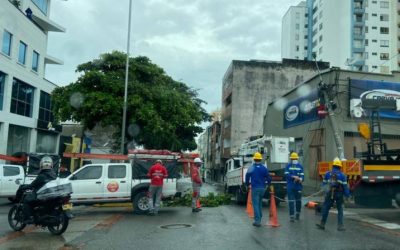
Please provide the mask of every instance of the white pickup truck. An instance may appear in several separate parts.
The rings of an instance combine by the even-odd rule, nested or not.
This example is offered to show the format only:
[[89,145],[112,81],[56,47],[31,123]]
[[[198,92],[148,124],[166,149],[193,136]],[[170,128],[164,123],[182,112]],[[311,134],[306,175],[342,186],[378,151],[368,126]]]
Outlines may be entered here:
[[0,164],[0,198],[8,198],[11,202],[15,198],[16,192],[21,184],[28,184],[32,182],[34,180],[35,176],[29,176],[25,177],[25,173],[24,168],[20,165],[4,164]]
[[[68,178],[72,185],[73,192],[71,196],[71,201],[74,205],[85,204],[113,203],[118,202],[125,202],[132,201],[135,213],[142,214],[148,212],[148,196],[147,196],[150,180],[146,175],[149,167],[154,163],[154,159],[140,160],[135,159],[130,163],[114,163],[92,164],[86,165],[72,173]],[[172,160],[164,163],[169,173],[169,177],[164,179],[163,194],[163,198],[171,198],[187,192],[187,188],[184,190],[177,190],[177,187],[186,187],[191,184],[189,178],[179,178],[179,171],[176,170],[177,164],[177,160]],[[183,182],[188,185],[184,185],[178,182]]]

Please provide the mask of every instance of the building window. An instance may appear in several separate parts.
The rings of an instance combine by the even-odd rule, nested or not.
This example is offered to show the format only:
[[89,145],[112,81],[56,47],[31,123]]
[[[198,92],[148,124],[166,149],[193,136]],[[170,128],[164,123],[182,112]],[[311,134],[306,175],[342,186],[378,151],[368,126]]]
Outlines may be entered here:
[[305,24],[304,27],[305,28],[307,29],[308,28],[308,24]]
[[380,66],[380,72],[383,73],[387,74],[390,73],[389,66]]
[[319,49],[319,53],[321,56],[323,49],[322,48],[324,47],[320,47]]
[[5,81],[6,75],[4,73],[0,71],[0,110],[3,110],[3,105],[4,95],[4,91]]
[[389,47],[389,40],[380,40],[380,47]]
[[4,31],[3,35],[2,52],[7,55],[10,56],[11,54],[12,38],[12,34],[7,31]]
[[299,30],[300,26],[300,24],[296,23],[295,25],[295,29],[298,30]]
[[39,120],[43,121],[47,123],[50,122],[54,122],[54,118],[53,114],[52,109],[51,95],[45,92],[41,91],[40,95],[39,114]]
[[389,15],[387,14],[381,14],[380,17],[380,21],[389,21]]
[[377,69],[377,66],[373,65],[372,67],[373,69]]
[[375,30],[378,28],[376,26],[372,26],[372,29]]
[[323,15],[323,14],[322,10],[319,14],[319,19],[322,19]]
[[377,43],[377,40],[376,39],[372,39],[373,44],[374,43]]
[[377,4],[377,1],[372,1],[373,4]]
[[19,80],[14,78],[13,80],[12,89],[12,94],[10,112],[13,113],[29,117],[32,117],[32,112],[34,96],[34,87],[31,86]]
[[319,30],[322,30],[323,26],[323,23],[320,23],[319,26]]
[[9,127],[8,139],[7,148],[7,155],[11,155],[17,152],[30,152],[29,148],[30,142],[30,129],[26,127],[19,126],[10,124]]
[[39,62],[39,53],[38,53],[35,51],[33,51],[32,62],[32,70],[36,72],[38,72]]
[[305,35],[304,38],[305,39],[307,40],[308,39],[308,35]]
[[19,53],[18,62],[21,64],[25,65],[26,57],[27,45],[21,41],[20,40]]
[[368,26],[365,26],[365,33],[368,33]]
[[323,38],[322,34],[320,37],[319,35],[319,42],[322,42]]
[[381,27],[380,29],[380,33],[383,34],[389,34],[389,28],[387,27]]
[[299,34],[295,34],[295,40],[298,41],[299,39]]
[[380,59],[383,60],[389,60],[389,53],[380,53]]
[[300,14],[301,13],[297,12],[295,14],[296,19],[299,19],[300,18]]
[[32,0],[33,3],[46,15],[47,15],[48,7],[48,0]]
[[372,13],[372,16],[377,17],[377,13]]
[[389,2],[387,1],[381,1],[380,4],[380,8],[389,8]]
[[372,52],[373,57],[374,56],[377,56],[377,52]]
[[299,45],[296,45],[296,51],[299,51]]

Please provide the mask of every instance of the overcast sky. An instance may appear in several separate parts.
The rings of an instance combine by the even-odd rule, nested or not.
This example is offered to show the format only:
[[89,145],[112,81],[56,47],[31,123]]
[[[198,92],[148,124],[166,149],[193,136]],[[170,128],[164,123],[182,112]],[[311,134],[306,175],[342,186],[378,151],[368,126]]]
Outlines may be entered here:
[[[210,112],[221,107],[222,77],[233,59],[246,60],[254,59],[265,60],[281,60],[280,54],[281,48],[281,19],[290,6],[299,4],[300,0],[133,0],[132,16],[131,51],[132,56],[143,55],[149,57],[153,62],[165,69],[166,73],[176,80],[180,80],[192,87],[199,90],[200,98],[209,103],[203,107]],[[66,28],[66,33],[50,33],[48,49],[49,54],[63,60],[65,65],[47,67],[47,78],[60,85],[66,85],[77,80],[75,69],[78,64],[97,58],[102,53],[118,50],[126,52],[129,0],[70,0],[66,1],[52,0],[50,19]]]

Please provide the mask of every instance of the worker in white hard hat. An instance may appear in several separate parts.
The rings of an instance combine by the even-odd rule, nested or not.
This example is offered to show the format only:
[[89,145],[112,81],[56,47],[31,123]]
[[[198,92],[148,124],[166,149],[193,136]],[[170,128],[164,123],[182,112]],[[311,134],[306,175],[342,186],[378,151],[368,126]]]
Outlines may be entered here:
[[285,168],[285,173],[287,184],[287,192],[289,209],[290,223],[300,219],[301,207],[302,192],[303,186],[302,184],[304,180],[304,170],[302,165],[298,162],[299,157],[296,152],[292,152],[289,157],[290,161]]
[[193,166],[194,165],[191,169],[191,175],[193,191],[192,200],[192,211],[193,213],[201,211],[199,199],[200,197],[200,191],[202,184],[202,180],[200,176],[200,169],[203,163],[201,159],[200,158],[196,158],[195,157]]

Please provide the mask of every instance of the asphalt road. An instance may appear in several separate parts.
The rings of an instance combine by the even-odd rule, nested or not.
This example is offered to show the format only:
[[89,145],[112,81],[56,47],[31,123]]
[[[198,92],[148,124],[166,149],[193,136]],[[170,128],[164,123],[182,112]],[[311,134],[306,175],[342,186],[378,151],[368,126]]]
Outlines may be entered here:
[[347,216],[345,220],[347,232],[338,232],[336,228],[336,217],[335,213],[330,214],[326,231],[316,230],[315,224],[320,218],[310,209],[304,209],[300,222],[289,223],[286,205],[277,208],[280,227],[274,228],[265,225],[268,219],[268,208],[264,208],[263,228],[256,228],[251,225],[252,221],[244,211],[244,207],[235,205],[223,206],[216,208],[204,208],[199,214],[193,214],[190,208],[185,207],[171,208],[162,208],[159,215],[154,217],[134,215],[130,207],[74,207],[75,216],[66,232],[61,236],[53,236],[46,230],[30,226],[21,233],[12,232],[9,228],[6,219],[9,206],[0,200],[0,249],[120,249],[266,249],[399,249],[400,243],[400,229],[388,229],[366,219],[376,219],[371,215],[384,214],[385,222],[395,222],[400,217],[400,211],[395,209],[380,210],[346,209]]

